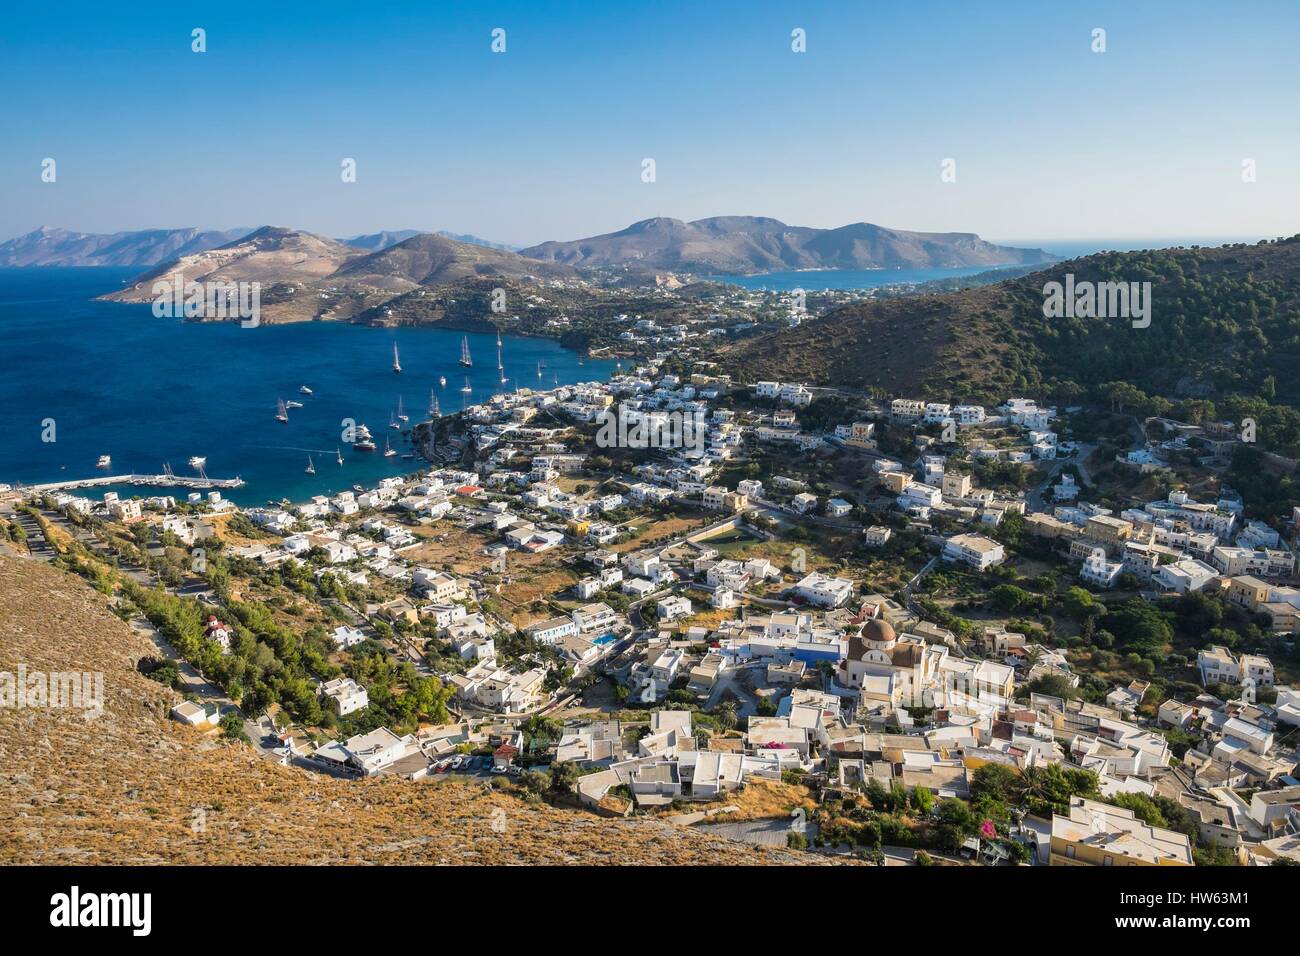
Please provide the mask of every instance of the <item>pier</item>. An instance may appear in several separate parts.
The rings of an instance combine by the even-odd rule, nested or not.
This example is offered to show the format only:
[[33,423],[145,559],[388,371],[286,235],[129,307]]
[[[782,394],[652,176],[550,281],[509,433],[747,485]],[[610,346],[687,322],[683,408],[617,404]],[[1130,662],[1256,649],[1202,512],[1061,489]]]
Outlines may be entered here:
[[170,474],[153,475],[130,474],[115,476],[107,476],[34,485],[15,486],[15,490],[40,493],[113,485],[132,485],[162,487],[182,487],[196,489],[226,489],[242,487],[245,483],[242,478],[222,479],[203,477],[181,477]]

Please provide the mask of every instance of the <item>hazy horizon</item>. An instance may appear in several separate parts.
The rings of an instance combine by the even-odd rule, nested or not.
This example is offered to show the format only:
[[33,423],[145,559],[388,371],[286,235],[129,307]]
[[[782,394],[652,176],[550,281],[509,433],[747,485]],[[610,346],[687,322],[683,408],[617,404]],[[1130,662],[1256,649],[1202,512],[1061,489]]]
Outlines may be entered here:
[[[1046,8],[1019,0],[989,8],[944,1],[918,11],[840,3],[800,12],[775,3],[662,4],[650,9],[587,9],[552,3],[502,3],[483,8],[371,9],[325,1],[272,7],[236,2],[195,12],[146,1],[132,22],[109,7],[73,2],[56,18],[37,8],[11,10],[0,44],[6,135],[0,145],[0,220],[14,237],[46,225],[93,233],[131,231],[170,221],[214,230],[275,223],[335,237],[381,231],[386,223],[465,234],[519,247],[612,232],[652,216],[764,215],[795,225],[829,228],[860,220],[909,231],[1057,237],[1053,242],[1159,236],[1284,236],[1300,232],[1300,132],[1291,122],[1291,43],[1300,10],[1280,0],[1257,0],[1227,8],[1206,2],[1096,3],[1085,9]],[[193,29],[205,30],[206,52],[192,52]],[[46,158],[58,164],[55,183],[40,179]],[[505,53],[492,53],[493,29],[504,29]],[[342,182],[341,163],[356,162],[356,182]],[[954,159],[955,181],[941,181],[941,164]],[[795,29],[804,31],[806,53],[791,50]],[[1105,52],[1092,52],[1097,28],[1105,29]],[[654,182],[641,178],[646,158],[655,160]],[[1254,161],[1255,182],[1242,181],[1244,161]]]

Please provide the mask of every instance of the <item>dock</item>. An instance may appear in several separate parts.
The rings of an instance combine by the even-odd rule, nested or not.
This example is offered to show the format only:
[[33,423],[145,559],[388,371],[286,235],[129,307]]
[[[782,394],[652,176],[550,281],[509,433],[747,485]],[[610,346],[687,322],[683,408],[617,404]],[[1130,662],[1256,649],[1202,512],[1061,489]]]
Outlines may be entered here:
[[222,479],[203,477],[182,477],[171,474],[150,475],[138,474],[106,476],[42,484],[15,486],[15,490],[39,493],[53,492],[112,485],[132,485],[162,487],[182,487],[194,489],[228,489],[242,487],[245,483],[242,478]]

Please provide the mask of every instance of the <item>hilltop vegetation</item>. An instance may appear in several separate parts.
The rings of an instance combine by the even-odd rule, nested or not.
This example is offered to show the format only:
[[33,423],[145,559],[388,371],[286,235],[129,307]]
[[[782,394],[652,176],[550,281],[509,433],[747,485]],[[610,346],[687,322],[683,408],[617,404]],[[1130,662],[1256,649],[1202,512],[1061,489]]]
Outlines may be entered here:
[[[1300,356],[1300,240],[1299,236],[1260,244],[1096,254],[998,284],[943,294],[854,304],[802,325],[732,345],[725,353],[730,368],[748,382],[766,378],[879,388],[891,394],[993,403],[1013,394],[1041,395],[1066,404],[1087,399],[1135,414],[1172,414],[1193,422],[1254,417],[1259,424],[1261,446],[1290,453],[1300,449],[1300,380],[1293,374]],[[1128,319],[1048,318],[1043,313],[1044,283],[1063,280],[1068,272],[1078,281],[1152,282],[1152,318],[1149,328],[1133,328]]]

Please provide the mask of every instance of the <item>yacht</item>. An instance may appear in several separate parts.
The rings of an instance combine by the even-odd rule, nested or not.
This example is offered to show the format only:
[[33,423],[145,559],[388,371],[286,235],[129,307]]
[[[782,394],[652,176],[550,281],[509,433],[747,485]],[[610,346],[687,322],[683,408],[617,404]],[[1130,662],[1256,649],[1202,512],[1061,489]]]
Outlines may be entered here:
[[287,400],[285,404],[286,409],[295,409],[304,407],[303,403],[293,400]]
[[112,461],[111,456],[107,455],[101,455],[97,461],[97,467],[104,469],[110,468]]
[[304,395],[312,395],[313,393],[312,389],[305,385],[299,387],[299,392]]
[[447,381],[445,376],[439,376],[439,383],[440,387],[446,387]]
[[199,456],[193,456],[188,461],[189,466],[194,469],[202,469],[206,463],[206,458]]

